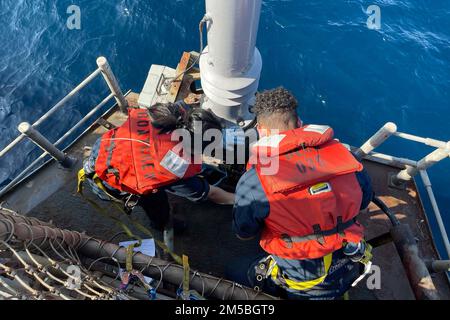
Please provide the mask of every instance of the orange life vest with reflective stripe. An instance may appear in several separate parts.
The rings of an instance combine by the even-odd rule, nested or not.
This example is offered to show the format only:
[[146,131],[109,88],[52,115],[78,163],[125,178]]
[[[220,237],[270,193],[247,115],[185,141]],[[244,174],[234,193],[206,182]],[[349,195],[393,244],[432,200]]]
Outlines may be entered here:
[[140,195],[155,191],[159,188],[170,184],[178,180],[194,176],[201,171],[201,164],[195,164],[182,155],[182,148],[177,152],[174,147],[180,143],[171,139],[171,133],[159,134],[159,130],[152,126],[148,110],[132,108],[129,112],[128,118],[123,125],[107,132],[102,137],[99,152],[96,162],[95,171],[99,178],[111,186],[121,191]]
[[354,172],[362,171],[362,166],[344,146],[333,138],[333,130],[327,126],[308,125],[276,135],[262,138],[253,147],[249,165],[255,168],[270,205],[270,213],[266,219],[260,242],[261,247],[268,253],[287,259],[316,259],[342,248],[344,241],[359,242],[363,236],[363,227],[356,222],[355,218],[359,212],[362,199],[362,191]]

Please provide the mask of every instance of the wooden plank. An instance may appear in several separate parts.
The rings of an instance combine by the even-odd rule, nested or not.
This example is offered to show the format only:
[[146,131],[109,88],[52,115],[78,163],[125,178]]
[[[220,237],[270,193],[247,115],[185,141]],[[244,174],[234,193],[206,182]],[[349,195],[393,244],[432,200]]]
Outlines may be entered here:
[[130,92],[126,97],[126,99],[128,103],[129,107],[137,107],[138,105],[139,94],[138,93]]
[[167,100],[170,102],[175,102],[176,100],[181,87],[182,82],[184,78],[184,74],[182,74],[188,67],[191,55],[189,52],[184,52],[177,67],[176,71],[176,75],[181,75],[177,77],[179,78],[174,79],[172,83],[170,88],[169,93]]

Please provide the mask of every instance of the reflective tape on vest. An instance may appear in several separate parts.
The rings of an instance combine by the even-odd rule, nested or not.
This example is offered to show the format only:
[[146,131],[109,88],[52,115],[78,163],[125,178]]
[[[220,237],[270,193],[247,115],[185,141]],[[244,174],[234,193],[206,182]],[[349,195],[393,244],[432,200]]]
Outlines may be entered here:
[[185,174],[189,166],[189,162],[181,157],[171,150],[169,150],[166,154],[162,161],[160,162],[161,166],[176,176],[180,178],[182,178]]
[[113,188],[123,192],[139,195],[147,194],[181,179],[192,177],[201,172],[201,164],[197,164],[182,157],[182,150],[178,153],[172,150],[178,145],[178,141],[172,141],[172,133],[161,133],[159,129],[153,126],[148,110],[137,108],[131,108],[128,115],[128,119],[119,127],[106,133],[102,136],[95,167],[95,171],[99,178]]
[[303,131],[310,132],[314,132],[318,133],[323,134],[329,129],[330,129],[330,127],[325,125],[315,125],[311,124],[303,127]]
[[[267,253],[288,259],[313,259],[325,256],[341,247],[343,241],[360,241],[363,233],[360,225],[355,223],[354,218],[358,215],[362,199],[362,192],[355,174],[364,168],[340,142],[333,140],[333,130],[327,126],[310,125],[280,133],[285,137],[279,141],[278,149],[262,160],[263,149],[254,148],[252,156],[253,165],[269,203],[270,211],[264,221],[265,225],[261,236],[260,245]],[[264,172],[266,159],[276,159],[279,165],[277,172],[269,175]],[[274,141],[278,141],[279,135],[274,135]]]

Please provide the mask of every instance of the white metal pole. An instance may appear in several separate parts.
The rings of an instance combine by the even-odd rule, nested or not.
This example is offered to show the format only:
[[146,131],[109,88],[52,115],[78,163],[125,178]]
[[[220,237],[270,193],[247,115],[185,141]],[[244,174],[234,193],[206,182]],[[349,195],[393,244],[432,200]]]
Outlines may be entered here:
[[438,148],[445,148],[447,142],[436,140],[437,139],[425,138],[414,135],[400,132],[395,132],[394,135],[401,138],[405,139],[422,143],[426,145]]
[[[54,143],[54,146],[58,146],[63,142],[74,132],[80,128],[87,120],[104,106],[108,101],[114,97],[113,93],[110,93],[105,99],[96,106],[87,114],[74,126]],[[44,152],[27,167],[16,177],[7,185],[2,189],[0,191],[0,197],[2,196],[12,188],[24,178],[29,173],[31,169],[35,168],[40,161],[46,157],[48,153]]]
[[425,187],[429,196],[430,201],[436,218],[441,235],[443,239],[444,244],[447,254],[448,258],[450,258],[450,244],[447,232],[436,200],[432,189],[432,185],[427,172],[425,171],[427,170],[420,170],[420,173]]
[[397,157],[377,152],[370,152],[369,154],[364,156],[364,158],[373,159],[380,159],[386,161],[389,165],[404,167],[408,165],[409,166],[417,166],[417,162],[413,160],[410,159]]
[[27,122],[23,122],[18,126],[18,130],[25,135],[34,143],[49,154],[55,159],[61,163],[61,165],[67,168],[71,167],[73,163],[72,159],[70,158],[63,152],[56,147],[41,134],[28,123]]
[[261,6],[261,0],[206,0],[206,14],[204,18],[207,22],[207,34],[208,46],[203,50],[200,60],[201,83],[206,96],[202,104],[203,108],[210,109],[220,117],[234,124],[240,124],[252,118],[249,108],[254,103],[254,96],[257,90],[262,66],[261,55],[255,46],[257,36]]
[[102,73],[103,76],[107,84],[111,91],[114,95],[119,107],[122,112],[126,113],[128,105],[127,101],[124,96],[121,90],[117,80],[106,58],[104,57],[98,57],[97,60],[97,64]]
[[[33,124],[34,128],[39,125],[47,119],[53,114],[57,111],[68,101],[76,94],[88,84],[96,77],[98,76],[101,71],[100,69],[97,69],[79,84],[68,94],[56,104],[35,122]],[[0,152],[0,158],[4,156],[8,152],[16,145],[25,138],[25,135],[20,135],[7,146],[2,150]]]
[[401,171],[396,175],[392,177],[392,181],[391,182],[395,185],[401,185],[405,182],[409,181],[421,170],[425,170],[433,165],[438,162],[446,158],[450,155],[450,142],[447,143],[445,148],[439,148],[435,150],[420,160],[418,162],[416,167],[409,166],[405,169]]
[[388,122],[382,127],[368,140],[355,152],[358,157],[361,157],[368,154],[383,143],[384,142],[393,134],[397,131],[397,127],[395,123],[391,122]]

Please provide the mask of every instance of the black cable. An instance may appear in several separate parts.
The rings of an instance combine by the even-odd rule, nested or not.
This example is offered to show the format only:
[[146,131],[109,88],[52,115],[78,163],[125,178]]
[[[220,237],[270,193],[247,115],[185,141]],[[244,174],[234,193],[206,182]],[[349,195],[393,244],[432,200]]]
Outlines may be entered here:
[[400,225],[400,223],[396,216],[382,200],[374,194],[372,200],[372,202],[382,210],[388,217],[394,227]]

